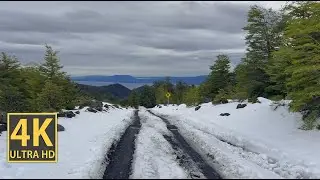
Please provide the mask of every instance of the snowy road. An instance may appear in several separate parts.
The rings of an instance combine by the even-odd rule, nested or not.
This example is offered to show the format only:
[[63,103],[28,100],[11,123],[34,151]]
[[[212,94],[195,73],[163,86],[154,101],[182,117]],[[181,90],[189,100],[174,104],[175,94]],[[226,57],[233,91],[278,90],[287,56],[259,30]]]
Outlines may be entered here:
[[[133,124],[129,126],[116,145],[113,146],[109,151],[107,159],[109,163],[106,168],[103,178],[105,179],[138,178],[183,178],[202,179],[206,178],[211,179],[221,179],[220,175],[210,166],[206,162],[185,140],[178,131],[176,127],[170,124],[167,120],[163,118],[159,120],[156,115],[149,111],[142,110],[142,121],[140,125],[140,118],[137,111],[135,111]],[[163,166],[171,167],[166,169]],[[137,134],[137,140],[134,139]],[[139,132],[141,127],[141,134]]]
[[[278,178],[303,179],[312,179],[320,177],[320,170],[317,166],[318,156],[316,151],[312,147],[318,145],[318,141],[314,141],[319,134],[316,132],[306,132],[295,130],[295,126],[296,114],[290,114],[284,106],[274,112],[271,101],[260,98],[262,104],[250,104],[244,109],[236,109],[237,103],[230,103],[223,105],[202,104],[201,110],[197,111],[184,105],[178,106],[163,106],[159,108],[153,108],[151,111],[165,119],[170,123],[178,128],[180,133],[193,148],[220,174],[222,178],[263,178],[274,179]],[[300,154],[303,155],[309,152],[308,156],[295,156],[289,152],[287,147],[278,145],[280,143],[290,145],[292,151],[301,149]],[[225,112],[231,113],[230,117],[222,117],[218,115]],[[307,146],[300,146],[305,143]],[[301,143],[302,139],[305,142]]]
[[318,178],[317,174],[312,172],[305,165],[282,159],[276,158],[265,153],[258,148],[253,144],[244,144],[236,138],[232,136],[232,132],[227,131],[215,124],[203,123],[199,121],[194,122],[183,116],[179,118],[157,112],[153,109],[149,110],[142,108],[135,111],[132,123],[126,130],[118,142],[111,147],[107,157],[109,164],[106,168],[103,178],[110,179],[130,178],[135,179],[145,178],[154,179],[183,179],[181,178],[196,179],[253,178],[281,179],[286,178],[303,179]]
[[[320,133],[316,131],[305,132],[298,129],[299,116],[288,112],[285,106],[280,107],[275,111],[270,100],[260,99],[262,103],[249,104],[243,109],[236,109],[237,103],[231,103],[220,105],[202,104],[200,110],[195,111],[194,107],[179,106],[175,105],[156,107],[148,110],[142,107],[137,110],[130,108],[117,108],[111,105],[106,111],[95,113],[87,112],[85,108],[80,110],[81,113],[74,118],[59,118],[59,123],[65,127],[65,131],[59,133],[59,163],[36,164],[24,163],[6,163],[6,146],[7,138],[3,131],[0,140],[0,179],[21,178],[45,179],[50,178],[78,179],[82,178],[99,179],[193,179],[233,179],[237,178],[242,179],[316,179],[320,178],[320,163],[318,155]],[[228,117],[218,115],[226,112],[231,113]]]
[[133,124],[128,127],[117,144],[116,145],[114,144],[109,151],[107,158],[109,162],[104,173],[103,179],[128,179],[129,177],[130,169],[130,165],[132,160],[132,156],[134,152],[135,148],[134,142],[136,134],[138,133],[141,126],[140,121],[140,119],[138,115],[137,109],[134,113],[133,120]]

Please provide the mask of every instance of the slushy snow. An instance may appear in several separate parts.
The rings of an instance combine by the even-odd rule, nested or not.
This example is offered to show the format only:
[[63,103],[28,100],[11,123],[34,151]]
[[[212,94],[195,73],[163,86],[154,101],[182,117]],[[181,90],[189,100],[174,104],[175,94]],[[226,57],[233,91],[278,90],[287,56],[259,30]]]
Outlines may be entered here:
[[[237,102],[230,100],[228,104],[214,105],[207,103],[201,104],[201,108],[195,112],[194,107],[186,107],[186,105],[173,105],[151,108],[154,113],[165,116],[171,124],[177,126],[181,134],[186,140],[208,163],[216,169],[223,178],[268,178],[272,179],[285,178],[320,178],[320,160],[319,156],[320,142],[320,131],[305,131],[298,129],[301,125],[301,114],[288,112],[288,101],[281,101],[282,106],[276,107],[275,102],[263,98],[259,98],[260,103],[247,103],[246,107],[236,110]],[[66,131],[58,133],[59,140],[58,153],[58,163],[6,163],[7,140],[6,131],[0,137],[0,179],[7,178],[101,178],[107,165],[106,154],[114,142],[119,140],[127,127],[132,123],[133,109],[120,109],[110,106],[108,112],[91,113],[80,109],[80,114],[71,119],[59,118],[59,123],[65,127]],[[171,133],[166,127],[165,123],[159,118],[150,114],[145,108],[140,108],[139,114],[142,126],[135,141],[136,147],[133,156],[131,178],[146,178],[157,179],[170,178],[175,179],[190,178],[190,172],[183,168],[176,159],[176,155],[170,144],[163,136]],[[230,116],[220,116],[221,113],[230,113]]]
[[97,112],[99,113],[85,112],[85,108],[80,110],[80,114],[75,117],[70,119],[64,118],[59,118],[58,123],[64,126],[66,130],[62,132],[58,132],[58,163],[6,163],[7,143],[7,136],[5,131],[0,137],[0,179],[17,178],[41,178],[45,179],[49,178],[66,178],[70,179],[79,178],[102,178],[106,166],[105,161],[106,153],[114,141],[118,140],[132,121],[131,117],[134,109],[119,109],[111,107],[107,112]]
[[172,148],[170,144],[164,139],[163,134],[169,134],[169,133],[164,122],[163,122],[154,116],[151,115],[143,109],[139,113],[141,120],[142,128],[141,126],[140,132],[136,140],[136,150],[134,154],[133,163],[133,173],[130,178],[137,179],[183,179],[188,178],[187,174],[182,167],[180,167],[177,161]]
[[[320,178],[320,160],[319,156],[320,142],[320,131],[305,131],[298,129],[301,125],[301,114],[297,113],[289,113],[287,104],[291,101],[281,101],[286,106],[279,106],[275,111],[275,105],[273,101],[263,98],[259,98],[260,103],[252,104],[248,103],[246,108],[236,109],[238,103],[232,102],[227,104],[215,105],[208,103],[202,104],[199,110],[195,111],[194,107],[189,108],[184,105],[175,106],[171,105],[160,108],[156,107],[151,110],[158,114],[166,114],[170,122],[178,127],[180,132],[198,152],[220,171],[221,175],[228,178]],[[230,113],[230,116],[220,116],[220,113]]]

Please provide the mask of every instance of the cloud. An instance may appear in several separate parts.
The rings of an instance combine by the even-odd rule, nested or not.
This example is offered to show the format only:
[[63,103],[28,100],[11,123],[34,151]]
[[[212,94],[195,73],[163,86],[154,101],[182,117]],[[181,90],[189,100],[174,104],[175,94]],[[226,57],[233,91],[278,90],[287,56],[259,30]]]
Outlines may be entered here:
[[[239,62],[245,51],[244,34],[241,28],[246,24],[246,14],[252,1],[239,3],[231,2],[130,2],[52,2],[0,2],[0,50],[16,55],[22,63],[39,62],[43,59],[45,42],[52,45],[54,49],[59,50],[59,55],[65,71],[72,75],[99,74],[105,75],[118,74],[129,74],[142,76],[173,75],[179,76],[207,74],[217,55],[224,52],[229,55],[233,67]],[[279,3],[271,2],[265,5],[279,7]]]

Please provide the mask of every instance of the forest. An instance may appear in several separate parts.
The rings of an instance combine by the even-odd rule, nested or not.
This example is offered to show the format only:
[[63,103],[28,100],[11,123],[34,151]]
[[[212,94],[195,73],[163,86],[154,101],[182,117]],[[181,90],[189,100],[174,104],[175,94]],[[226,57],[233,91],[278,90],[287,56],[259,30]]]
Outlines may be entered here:
[[[280,10],[267,9],[256,5],[251,6],[247,14],[247,24],[243,29],[246,34],[245,39],[247,47],[245,55],[234,69],[230,69],[230,60],[227,54],[221,54],[213,58],[213,63],[210,67],[211,72],[205,82],[198,86],[189,86],[182,82],[171,84],[169,76],[166,80],[156,82],[151,86],[144,86],[131,92],[128,99],[120,101],[120,105],[136,107],[140,106],[153,107],[157,104],[166,104],[167,100],[165,96],[166,91],[172,93],[170,103],[179,104],[183,103],[191,106],[210,101],[214,104],[226,103],[228,99],[248,100],[253,103],[257,103],[257,97],[263,97],[274,100],[288,99],[293,101],[290,104],[290,111],[303,113],[304,129],[312,129],[315,125],[316,119],[320,117],[320,3],[311,1],[289,2]],[[43,62],[39,64],[27,65],[22,65],[16,57],[3,52],[0,56],[0,112],[55,112],[64,109],[71,109],[93,98],[78,89],[67,73],[62,71],[63,67],[60,63],[58,52],[53,50],[51,46],[46,45]]]
[[165,96],[166,91],[172,93],[171,103],[178,104],[196,105],[205,102],[211,102],[215,104],[226,103],[228,99],[237,99],[240,101],[247,99],[253,103],[257,102],[257,97],[264,97],[273,100],[279,100],[284,99],[293,100],[290,104],[290,110],[294,112],[301,112],[303,115],[304,129],[313,129],[316,120],[320,115],[320,3],[316,2],[289,2],[279,11],[264,8],[256,5],[251,7],[247,15],[247,24],[243,29],[246,33],[245,39],[247,47],[247,51],[240,64],[235,67],[233,71],[230,68],[230,60],[227,54],[221,54],[216,57],[213,64],[210,68],[211,71],[206,81],[199,86],[189,86],[180,81],[174,85],[170,83],[170,78],[164,81],[155,82],[151,88],[147,86],[140,88],[139,92],[133,91],[129,98],[128,103],[132,106],[143,105],[141,106],[151,107],[157,104],[166,104],[167,100]]

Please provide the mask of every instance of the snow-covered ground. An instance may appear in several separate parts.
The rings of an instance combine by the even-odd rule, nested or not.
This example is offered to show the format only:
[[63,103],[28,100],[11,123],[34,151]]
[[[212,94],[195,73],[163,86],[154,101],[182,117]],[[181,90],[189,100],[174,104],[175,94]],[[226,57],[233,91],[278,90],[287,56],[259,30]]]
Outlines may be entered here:
[[6,163],[7,140],[6,131],[0,137],[0,179],[5,178],[45,178],[102,178],[106,165],[102,165],[105,160],[105,156],[107,151],[111,146],[114,141],[119,139],[122,134],[129,125],[132,120],[130,118],[133,112],[133,109],[124,109],[110,108],[108,112],[103,112],[93,113],[83,111],[87,108],[80,110],[80,114],[75,117],[70,119],[64,118],[59,118],[58,123],[64,126],[66,130],[62,132],[58,132],[58,163]]
[[187,174],[183,168],[179,166],[178,162],[176,161],[176,157],[170,144],[164,139],[163,134],[169,134],[169,133],[164,122],[156,117],[151,115],[143,109],[139,113],[141,120],[142,128],[141,126],[140,132],[136,140],[136,148],[133,160],[133,173],[130,178],[137,179],[179,179],[188,178]]
[[[319,156],[320,142],[320,131],[305,131],[297,129],[301,126],[301,115],[298,113],[290,113],[287,106],[281,106],[274,110],[273,102],[263,98],[259,98],[261,103],[247,104],[247,107],[240,109],[235,109],[238,103],[234,102],[221,105],[213,105],[210,103],[202,104],[199,110],[195,111],[194,107],[189,108],[184,105],[176,106],[165,106],[153,108],[153,112],[160,114],[166,114],[171,123],[178,127],[180,132],[198,152],[220,171],[222,176],[229,178],[320,178],[320,160]],[[230,113],[230,116],[220,116],[220,113]]]
[[[202,104],[200,109],[196,111],[194,107],[190,108],[182,105],[156,107],[151,109],[154,113],[165,116],[170,123],[177,126],[181,134],[196,151],[212,166],[218,171],[223,178],[320,178],[320,160],[319,156],[320,142],[320,131],[305,131],[298,129],[301,125],[301,115],[297,113],[290,113],[287,106],[281,106],[276,109],[272,101],[263,98],[259,98],[260,103],[252,104],[248,103],[246,107],[236,110],[237,102],[219,105],[213,105],[209,103]],[[64,118],[59,118],[59,123],[65,127],[66,131],[58,133],[58,163],[6,163],[6,157],[7,145],[5,131],[0,137],[0,178],[102,178],[106,166],[105,157],[113,142],[118,140],[132,121],[133,109],[120,109],[111,107],[107,112],[90,113],[80,109],[80,115],[70,119]],[[184,168],[177,159],[180,152],[173,148],[166,138],[172,135],[163,120],[147,112],[145,108],[140,108],[141,129],[135,140],[136,148],[133,156],[131,178],[146,178],[157,179],[170,178],[174,179],[191,178],[193,173],[197,172],[197,168]],[[220,113],[230,113],[230,116],[220,116]],[[289,104],[288,100],[282,103]]]

